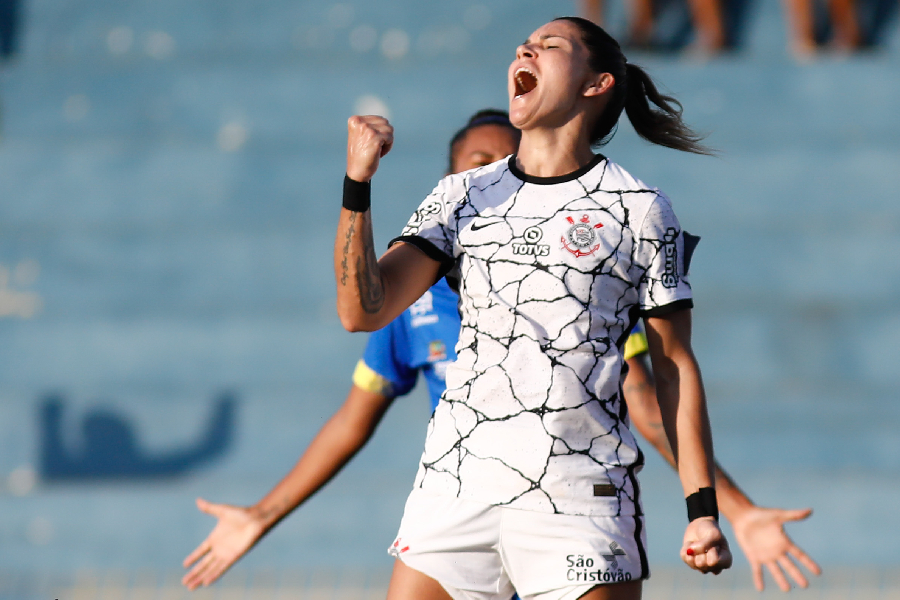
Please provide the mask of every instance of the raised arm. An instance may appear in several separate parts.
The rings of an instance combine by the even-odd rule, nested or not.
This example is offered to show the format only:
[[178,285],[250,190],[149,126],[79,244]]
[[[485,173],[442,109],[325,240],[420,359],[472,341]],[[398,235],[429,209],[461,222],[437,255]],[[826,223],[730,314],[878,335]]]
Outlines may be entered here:
[[[805,519],[812,513],[811,509],[793,510],[756,506],[717,462],[715,468],[715,487],[721,513],[732,523],[737,541],[751,565],[755,587],[762,592],[764,588],[762,566],[766,567],[779,587],[786,592],[791,588],[787,574],[802,588],[808,587],[808,580],[793,561],[798,562],[817,575],[821,573],[820,567],[800,548],[790,539],[784,528],[786,522]],[[629,370],[623,386],[630,417],[635,427],[672,467],[677,468],[663,425],[652,375],[647,368],[644,354],[640,354],[628,360]]]
[[[712,442],[704,392],[699,369],[690,346],[691,330],[691,311],[684,309],[664,316],[645,318],[646,333],[654,372],[657,378],[657,394],[664,427],[674,454],[685,497],[714,485],[714,468]],[[703,516],[690,522],[686,530],[682,558],[690,567],[703,571],[717,573],[731,565],[732,559],[727,543],[719,528],[717,520],[711,516]]]
[[404,243],[395,244],[379,261],[374,246],[371,215],[369,208],[369,183],[377,170],[381,157],[388,153],[393,144],[393,128],[385,118],[374,116],[353,116],[348,122],[347,178],[345,182],[344,202],[337,230],[334,253],[334,266],[337,285],[337,310],[343,326],[350,331],[373,331],[385,326],[423,294],[438,278],[440,263],[430,258],[414,246]]
[[275,525],[327,483],[368,441],[393,399],[353,385],[342,407],[327,421],[290,472],[258,503],[250,507],[216,504],[198,498],[197,503],[199,510],[216,517],[218,521],[212,532],[183,562],[183,566],[191,570],[183,576],[182,583],[189,589],[210,585],[257,543]]

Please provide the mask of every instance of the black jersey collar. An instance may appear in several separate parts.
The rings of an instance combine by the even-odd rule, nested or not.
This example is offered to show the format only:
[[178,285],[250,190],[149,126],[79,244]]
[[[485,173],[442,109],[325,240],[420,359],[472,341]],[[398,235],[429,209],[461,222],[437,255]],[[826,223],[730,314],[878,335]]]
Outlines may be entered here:
[[577,179],[587,173],[607,158],[601,154],[597,154],[589,163],[575,171],[561,176],[545,177],[539,177],[526,174],[519,169],[516,164],[516,154],[512,154],[508,161],[508,166],[512,174],[519,179],[525,182],[540,185],[548,185],[562,183]]

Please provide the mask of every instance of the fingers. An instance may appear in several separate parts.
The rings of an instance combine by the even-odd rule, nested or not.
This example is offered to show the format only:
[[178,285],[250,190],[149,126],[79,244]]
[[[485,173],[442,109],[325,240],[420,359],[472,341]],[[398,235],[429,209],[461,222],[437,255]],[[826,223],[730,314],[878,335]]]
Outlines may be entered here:
[[757,591],[762,592],[764,591],[764,582],[762,568],[760,564],[755,562],[751,563],[752,571],[752,575],[755,587]]
[[809,584],[807,579],[794,563],[786,556],[782,556],[778,558],[778,563],[787,574],[802,588],[806,588]]
[[704,551],[699,550],[699,545],[687,547],[682,554],[683,561],[690,567],[705,573],[712,572],[710,573],[718,574],[723,570],[730,567],[733,560],[729,548],[725,545],[714,545]]
[[198,587],[212,585],[229,567],[233,562],[211,554],[207,554],[193,569],[182,578],[182,584],[190,590],[194,590]]
[[348,119],[348,136],[347,173],[350,178],[359,181],[369,181],[377,170],[380,158],[389,152],[393,144],[393,128],[383,116],[369,116],[353,116]]
[[784,574],[776,562],[770,562],[765,565],[780,589],[784,592],[790,591],[791,587]]
[[816,575],[821,575],[821,567],[798,547],[792,545],[788,550],[789,554],[811,572]]
[[182,566],[185,568],[187,568],[201,558],[205,554],[210,551],[211,547],[207,539],[200,545],[184,559]]
[[196,589],[202,583],[206,573],[215,560],[212,554],[207,554],[203,559],[192,568],[182,579],[182,584],[190,590]]

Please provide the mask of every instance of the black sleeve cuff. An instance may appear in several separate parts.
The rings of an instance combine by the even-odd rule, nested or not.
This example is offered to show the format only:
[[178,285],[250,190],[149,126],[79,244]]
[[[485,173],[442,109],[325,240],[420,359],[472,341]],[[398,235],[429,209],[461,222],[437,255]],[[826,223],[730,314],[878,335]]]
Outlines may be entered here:
[[693,308],[693,303],[692,299],[681,299],[668,304],[641,311],[641,317],[661,317],[679,311]]
[[436,261],[440,264],[439,272],[435,282],[439,281],[443,277],[452,269],[455,263],[454,258],[449,256],[430,241],[419,236],[409,235],[395,238],[388,243],[389,248],[396,243],[401,242],[411,244],[417,248],[430,258]]

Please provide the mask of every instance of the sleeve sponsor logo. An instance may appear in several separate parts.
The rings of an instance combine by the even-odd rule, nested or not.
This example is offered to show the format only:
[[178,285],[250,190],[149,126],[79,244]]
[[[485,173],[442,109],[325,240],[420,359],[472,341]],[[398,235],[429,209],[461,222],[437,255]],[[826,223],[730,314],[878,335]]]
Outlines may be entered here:
[[423,225],[430,215],[438,214],[441,210],[441,204],[437,201],[432,201],[420,207],[414,214],[402,232],[403,235],[417,235]]
[[677,265],[677,248],[676,241],[679,231],[673,227],[669,227],[667,230],[663,240],[663,249],[665,264],[665,269],[662,278],[663,287],[668,288],[673,288],[677,286],[679,279]]

